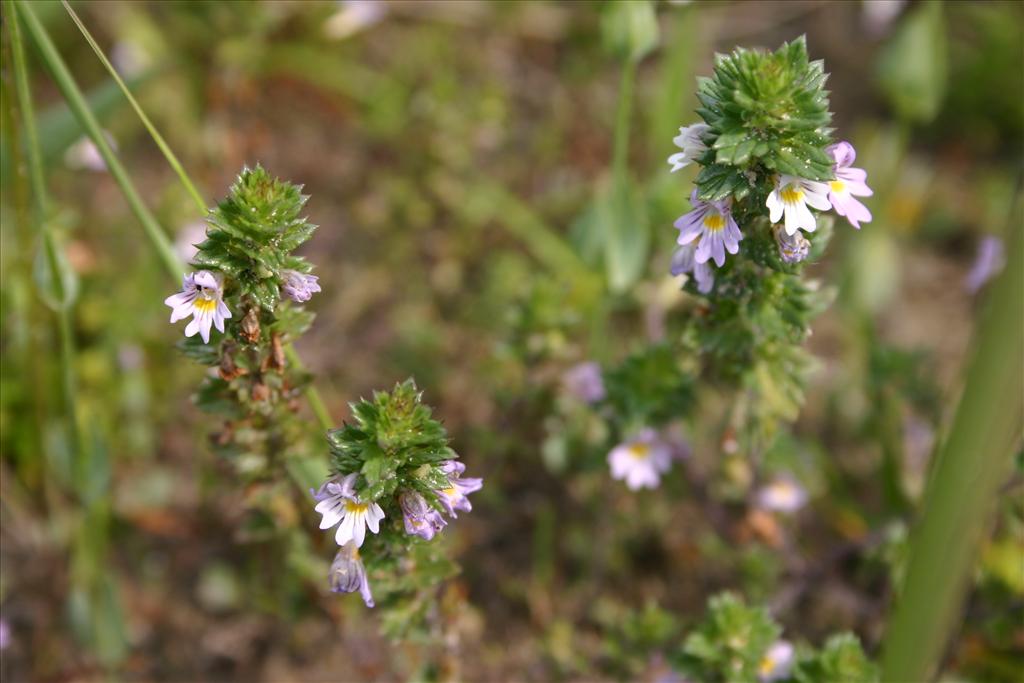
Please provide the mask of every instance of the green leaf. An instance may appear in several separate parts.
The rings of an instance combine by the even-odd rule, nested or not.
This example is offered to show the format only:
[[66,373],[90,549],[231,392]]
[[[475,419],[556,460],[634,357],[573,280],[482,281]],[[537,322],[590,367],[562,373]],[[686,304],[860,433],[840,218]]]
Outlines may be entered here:
[[607,48],[620,59],[639,62],[657,46],[659,38],[658,24],[653,3],[646,0],[632,0],[628,2],[609,2],[604,5],[601,22],[603,41]]
[[923,123],[929,122],[938,114],[946,90],[948,67],[947,46],[942,3],[933,1],[917,4],[899,26],[892,40],[884,49],[877,62],[879,78],[882,88],[899,114],[907,120]]
[[613,182],[611,190],[598,198],[596,212],[601,225],[598,229],[606,235],[605,248],[605,262],[609,286],[613,292],[624,292],[641,277],[646,267],[650,240],[650,232],[645,209],[638,191],[626,176],[620,175]]

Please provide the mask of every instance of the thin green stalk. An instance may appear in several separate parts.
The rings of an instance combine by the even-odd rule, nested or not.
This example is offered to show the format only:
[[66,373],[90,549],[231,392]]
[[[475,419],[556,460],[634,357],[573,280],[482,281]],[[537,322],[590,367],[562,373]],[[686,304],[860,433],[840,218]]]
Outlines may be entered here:
[[19,108],[26,135],[30,184],[34,204],[36,229],[40,233],[46,258],[50,269],[50,276],[55,289],[54,300],[60,304],[54,307],[57,318],[60,343],[60,363],[65,411],[72,446],[77,456],[82,455],[76,400],[76,379],[74,371],[75,346],[70,315],[72,294],[65,289],[68,279],[63,274],[65,267],[59,256],[56,241],[47,221],[48,200],[38,135],[35,123],[35,113],[30,90],[25,54],[18,21],[9,0],[7,0],[7,13],[11,39],[12,57]]
[[[311,385],[306,388],[306,397],[321,427],[325,432],[334,429],[334,425],[323,401],[319,393]],[[285,348],[285,352],[288,359],[299,372],[304,371],[305,367],[300,357],[292,344],[288,344]]]
[[612,170],[615,177],[622,177],[627,171],[632,109],[633,93],[637,64],[634,60],[627,60],[623,65],[618,97],[613,142],[613,149]]
[[146,207],[124,168],[113,152],[85,99],[52,41],[30,5],[22,0],[15,0],[17,8],[26,25],[57,85],[72,111],[102,156],[110,173],[120,188],[133,212],[139,220],[157,251],[163,265],[174,279],[180,278],[183,268],[170,242],[158,223]]
[[66,0],[62,0],[62,4],[93,50],[119,87],[129,102],[172,168],[176,173],[202,214],[206,215],[207,205],[174,153],[152,123],[91,34]]
[[991,297],[977,334],[965,386],[950,432],[936,459],[924,496],[923,515],[911,537],[910,558],[901,593],[888,626],[882,668],[884,682],[928,681],[933,678],[955,626],[979,547],[984,540],[999,487],[1008,470],[1021,435],[1024,406],[1024,330],[1020,294],[1024,289],[1024,231],[1016,221],[1009,240],[1008,263],[1002,275],[992,284]]
[[[175,281],[179,278],[184,268],[159,224],[144,203],[101,131],[80,90],[56,49],[46,30],[38,20],[30,6],[22,0],[15,0],[26,18],[26,22],[44,58],[73,113],[96,145],[135,215],[139,220],[157,251],[165,268]],[[112,72],[119,84],[165,156],[205,215],[207,205],[175,156],[121,80]],[[334,428],[317,388],[309,384],[304,393],[322,426],[327,429]],[[109,61],[71,11],[80,28],[105,65],[109,67]],[[301,366],[298,355],[292,350],[293,362]]]

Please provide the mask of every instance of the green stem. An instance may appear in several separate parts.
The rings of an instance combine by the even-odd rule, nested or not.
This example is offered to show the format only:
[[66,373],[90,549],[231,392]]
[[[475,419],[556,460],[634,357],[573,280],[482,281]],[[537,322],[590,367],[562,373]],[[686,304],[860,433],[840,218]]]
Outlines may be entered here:
[[113,152],[85,99],[48,34],[29,3],[20,0],[16,0],[16,5],[26,25],[57,85],[73,113],[92,141],[103,158],[109,171],[121,190],[133,212],[139,220],[157,251],[163,265],[174,279],[181,278],[183,267],[167,237],[156,220],[146,207],[124,168]]
[[984,539],[992,509],[1020,438],[1024,408],[1024,323],[1019,296],[1024,289],[1024,231],[1017,222],[1012,228],[1006,269],[993,284],[988,305],[978,331],[965,387],[948,437],[938,454],[924,496],[923,514],[911,539],[910,558],[902,590],[889,623],[883,658],[883,681],[927,681],[934,676],[955,624],[980,545]]
[[634,60],[627,60],[623,66],[618,96],[614,134],[612,168],[613,176],[620,177],[625,174],[627,168],[630,137],[633,93],[637,64]]
[[[121,164],[107,142],[80,90],[56,49],[46,30],[36,17],[31,7],[22,0],[15,0],[46,63],[73,113],[96,145],[114,178],[157,252],[165,268],[176,282],[184,268],[159,224],[144,203]],[[112,73],[165,156],[205,215],[207,206],[177,159],[126,87],[109,65],[109,61],[72,11],[68,8],[79,27],[101,59]],[[333,428],[323,400],[315,386],[309,384],[304,393],[322,425],[327,429]],[[301,366],[298,355],[292,351],[293,362]]]
[[187,174],[178,159],[164,139],[152,123],[91,34],[66,0],[62,0],[62,4],[99,59],[120,88],[151,136],[203,215],[207,213],[207,205]]
[[[311,385],[306,388],[306,397],[321,427],[325,432],[334,429],[334,425],[323,401],[319,393]],[[288,359],[296,369],[301,372],[306,369],[298,353],[292,344],[288,344],[285,348],[285,352]]]
[[55,299],[61,304],[54,307],[57,318],[60,343],[60,362],[65,412],[72,446],[77,457],[83,454],[75,399],[77,390],[74,368],[75,346],[70,314],[71,294],[64,288],[68,280],[64,276],[64,265],[59,256],[57,243],[47,221],[48,197],[43,168],[42,154],[35,122],[35,113],[32,101],[24,49],[20,29],[11,0],[7,0],[7,5],[16,88],[23,126],[26,134],[27,152],[31,190],[34,202],[36,229],[40,234],[52,281],[56,290]]

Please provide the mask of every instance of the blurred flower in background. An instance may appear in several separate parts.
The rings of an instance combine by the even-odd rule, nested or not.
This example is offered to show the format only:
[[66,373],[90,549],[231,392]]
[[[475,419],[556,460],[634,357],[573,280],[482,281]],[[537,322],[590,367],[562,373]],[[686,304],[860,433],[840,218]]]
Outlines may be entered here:
[[1005,264],[1005,249],[1002,240],[998,237],[989,235],[983,238],[979,244],[976,257],[964,283],[967,290],[970,294],[975,294],[991,279],[1001,271]]

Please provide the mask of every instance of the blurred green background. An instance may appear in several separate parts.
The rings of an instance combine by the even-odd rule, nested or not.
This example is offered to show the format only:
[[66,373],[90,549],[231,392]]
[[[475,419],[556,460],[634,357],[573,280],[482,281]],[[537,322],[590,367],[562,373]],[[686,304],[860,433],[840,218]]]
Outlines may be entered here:
[[[630,240],[636,272],[624,279],[595,244],[595,206],[610,182],[621,70],[607,7],[599,3],[371,2],[110,2],[73,3],[210,203],[223,194],[243,164],[262,163],[272,174],[304,185],[311,221],[322,226],[304,250],[324,289],[310,304],[318,319],[299,347],[336,423],[348,417],[347,402],[413,375],[453,436],[453,445],[487,485],[445,538],[464,573],[445,587],[434,640],[394,645],[378,636],[377,617],[358,601],[328,594],[323,576],[330,544],[289,486],[244,485],[238,466],[212,457],[206,436],[216,428],[190,402],[202,372],[173,350],[181,332],[168,325],[162,299],[174,290],[115,184],[89,149],[31,43],[28,54],[52,208],[50,220],[79,283],[71,319],[76,340],[77,404],[90,448],[76,461],[63,426],[55,319],[39,293],[40,247],[29,223],[7,31],[4,35],[3,134],[0,606],[8,634],[1,655],[4,681],[93,680],[109,675],[146,680],[652,679],[661,669],[656,654],[724,587],[768,603],[792,636],[819,642],[827,632],[852,628],[875,653],[933,444],[953,405],[973,324],[986,294],[964,284],[982,239],[1020,229],[1024,117],[1024,10],[1017,2],[657,2],[658,45],[640,64],[632,92],[628,166],[637,194]],[[796,472],[812,494],[814,513],[786,519],[753,515],[738,503],[752,482],[751,464],[725,447],[724,421],[691,435],[693,456],[654,493],[632,494],[607,476],[603,423],[566,397],[558,379],[569,365],[591,359],[611,364],[659,339],[683,295],[667,273],[675,217],[685,210],[693,169],[671,176],[665,163],[678,127],[693,122],[695,77],[709,73],[713,54],[739,45],[773,47],[802,33],[829,73],[837,138],[853,141],[873,189],[873,221],[858,233],[840,225],[827,258],[810,273],[837,291],[835,304],[816,321],[810,347],[818,360],[797,425],[764,458],[767,469]],[[959,680],[1012,681],[1024,665],[1024,482],[1020,458],[999,505],[997,526],[979,561],[975,589],[944,669]],[[187,258],[201,216],[60,3],[33,3],[149,205]]]

